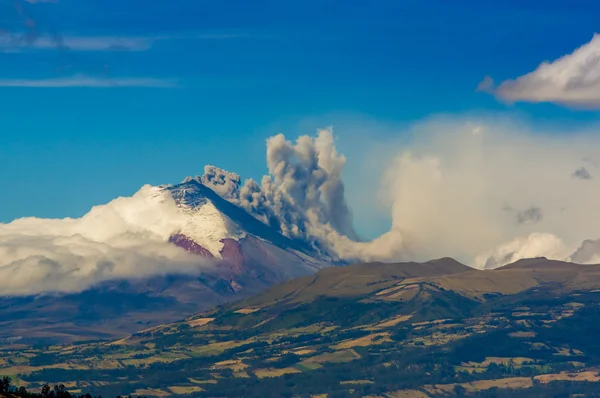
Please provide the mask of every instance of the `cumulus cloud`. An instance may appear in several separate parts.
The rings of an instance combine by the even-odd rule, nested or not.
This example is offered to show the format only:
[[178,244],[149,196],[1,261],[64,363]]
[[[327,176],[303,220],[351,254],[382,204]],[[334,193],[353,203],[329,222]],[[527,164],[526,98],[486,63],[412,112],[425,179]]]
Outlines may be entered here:
[[600,216],[596,209],[596,198],[600,196],[600,186],[593,184],[582,184],[570,176],[583,159],[597,160],[600,141],[594,129],[587,131],[550,132],[507,119],[481,118],[474,120],[459,118],[442,118],[423,123],[413,129],[415,139],[411,147],[400,150],[393,165],[388,170],[388,196],[392,206],[393,225],[403,232],[405,251],[420,259],[450,255],[476,266],[483,267],[493,256],[492,262],[503,264],[523,256],[542,256],[565,259],[585,240],[598,237]]
[[480,84],[478,90],[492,93],[500,99],[511,102],[550,102],[575,107],[600,108],[600,35],[595,34],[590,42],[577,49],[572,53],[564,56],[552,62],[543,62],[534,71],[513,80],[504,81],[495,88],[492,78],[486,77]]
[[570,260],[576,263],[585,264],[600,264],[600,239],[594,240],[589,239],[584,241],[578,249],[570,256]]
[[56,291],[68,292],[82,290],[104,280],[128,278],[142,278],[147,276],[174,273],[198,273],[210,264],[204,260],[168,243],[169,236],[179,230],[186,221],[172,197],[166,191],[156,187],[145,186],[132,197],[116,199],[106,205],[94,207],[88,214],[79,219],[62,219],[56,220],[33,218],[18,219],[8,224],[0,224],[0,289],[3,295],[33,294]]
[[571,252],[564,244],[561,239],[552,234],[544,233],[533,233],[528,236],[517,238],[489,252],[481,254],[475,259],[475,263],[481,268],[486,269],[493,269],[526,258],[545,257],[553,259],[568,259]]

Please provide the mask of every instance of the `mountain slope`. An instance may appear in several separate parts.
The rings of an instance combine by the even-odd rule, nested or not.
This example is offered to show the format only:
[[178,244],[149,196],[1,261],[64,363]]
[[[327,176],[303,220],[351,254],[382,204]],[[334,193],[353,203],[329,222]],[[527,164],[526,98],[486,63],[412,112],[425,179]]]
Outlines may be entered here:
[[[117,341],[56,347],[48,349],[6,348],[1,355],[9,360],[0,366],[0,375],[19,373],[19,382],[34,387],[44,382],[64,382],[105,396],[134,393],[155,396],[230,396],[259,397],[324,395],[328,396],[441,397],[467,393],[471,396],[549,396],[553,393],[593,396],[600,393],[600,378],[596,375],[600,360],[600,345],[596,336],[600,329],[600,294],[595,287],[600,281],[595,267],[537,259],[522,261],[494,271],[472,270],[450,259],[442,259],[426,263],[368,264],[323,269],[313,276],[300,278],[274,287],[255,297],[210,310],[179,322],[153,327]],[[507,290],[507,280],[533,279],[535,286],[527,288],[526,283]]]
[[337,297],[365,295],[390,286],[407,278],[424,277],[431,277],[463,273],[474,270],[454,260],[445,258],[424,263],[371,263],[357,264],[343,267],[327,268],[319,271],[316,275],[297,279],[278,285],[264,293],[246,301],[236,304],[237,306],[248,305],[265,305],[265,303],[304,302],[320,296]]
[[[215,192],[202,183],[199,177],[187,178],[180,184],[166,188],[184,213],[188,214],[191,219],[180,232],[198,243],[207,242],[207,246],[211,246],[223,239],[228,238],[238,239],[248,234],[252,234],[258,238],[268,241],[281,248],[296,250],[308,254],[314,254],[314,250],[307,244],[299,240],[286,237],[271,227],[258,220],[241,208],[223,198]],[[213,255],[218,256],[219,244],[209,249]]]
[[[223,198],[202,183],[200,178],[188,178],[183,183],[172,186],[146,187],[131,198],[119,198],[106,205],[96,207],[80,219],[52,222],[48,226],[34,220],[18,220],[7,227],[31,235],[28,229],[40,230],[44,228],[53,233],[59,233],[66,244],[64,252],[90,245],[92,250],[67,258],[58,257],[47,260],[59,265],[68,261],[74,264],[74,270],[66,273],[65,278],[84,272],[77,261],[86,261],[85,267],[89,267],[89,286],[78,287],[60,277],[54,277],[69,288],[65,291],[58,286],[47,286],[38,294],[12,294],[0,297],[0,341],[20,339],[28,343],[62,342],[121,337],[148,326],[170,322],[228,301],[253,295],[275,284],[293,278],[308,275],[329,264],[305,242],[288,238]],[[124,264],[137,250],[150,251],[150,257],[142,257],[133,265]],[[97,253],[108,252],[115,250],[114,258],[96,257]],[[122,266],[129,266],[136,272],[116,273]],[[155,263],[156,271],[148,271],[147,261]],[[70,243],[74,236],[84,242]]]
[[578,290],[590,291],[596,289],[600,289],[600,265],[584,265],[551,260],[544,258],[530,259],[520,260],[514,263],[492,271],[484,271],[472,270],[465,274],[445,276],[431,279],[431,283],[443,288],[455,291],[462,295],[470,297],[479,298],[486,294],[515,294],[530,289],[540,287],[551,288],[560,293],[566,293]]

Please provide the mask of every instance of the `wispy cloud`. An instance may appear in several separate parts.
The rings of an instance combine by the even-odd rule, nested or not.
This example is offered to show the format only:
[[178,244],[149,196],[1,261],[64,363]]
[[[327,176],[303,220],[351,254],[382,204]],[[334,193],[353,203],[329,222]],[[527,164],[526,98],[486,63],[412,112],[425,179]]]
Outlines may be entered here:
[[97,88],[126,87],[172,88],[177,87],[177,82],[173,80],[149,78],[100,78],[81,75],[76,76],[45,79],[6,79],[0,80],[0,87],[18,87],[41,88],[73,88],[82,87]]
[[149,38],[137,37],[65,37],[59,38],[47,36],[42,36],[33,41],[28,41],[23,37],[15,36],[0,37],[0,49],[10,50],[11,49],[16,50],[25,48],[43,50],[53,50],[61,47],[65,49],[76,51],[144,51],[149,49],[153,44],[154,40]]
[[179,40],[225,40],[255,37],[265,37],[252,35],[245,33],[204,33],[200,34],[174,35],[139,37],[117,36],[70,36],[42,35],[33,39],[27,35],[15,34],[0,36],[0,50],[9,51],[17,51],[27,49],[42,50],[67,49],[73,51],[87,52],[102,51],[145,51],[151,49],[157,42]]
[[537,103],[542,102],[550,102],[568,106],[600,109],[600,35],[595,34],[591,41],[572,52],[552,62],[542,62],[534,71],[512,80],[507,80],[496,86],[490,77],[486,77],[479,85],[478,90],[490,93],[502,100],[510,102],[516,102],[520,101]]

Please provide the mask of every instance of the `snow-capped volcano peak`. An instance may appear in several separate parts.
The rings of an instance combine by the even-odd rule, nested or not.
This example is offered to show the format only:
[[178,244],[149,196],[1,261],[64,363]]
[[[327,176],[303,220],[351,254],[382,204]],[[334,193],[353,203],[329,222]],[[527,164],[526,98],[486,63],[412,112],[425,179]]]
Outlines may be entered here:
[[289,248],[306,253],[311,251],[310,246],[303,242],[285,237],[277,231],[252,216],[243,209],[228,201],[204,184],[200,177],[188,177],[182,183],[172,186],[162,187],[174,200],[181,214],[185,219],[179,230],[173,233],[182,235],[209,251],[215,258],[222,258],[221,251],[224,245],[223,241],[227,239],[239,241],[249,234],[285,249]]
[[173,186],[144,186],[131,197],[119,197],[104,205],[94,206],[84,217],[60,219],[22,218],[7,224],[0,224],[0,277],[8,278],[11,283],[2,287],[7,294],[41,293],[51,291],[78,291],[106,280],[149,277],[153,275],[210,273],[215,273],[229,284],[234,275],[238,283],[245,278],[258,278],[271,284],[290,277],[309,274],[323,265],[315,256],[309,245],[302,241],[288,238],[257,219],[241,208],[223,198],[196,178],[192,178]]
[[196,178],[188,177],[179,185],[164,188],[172,196],[185,220],[179,230],[174,233],[186,237],[208,251],[214,258],[222,258],[221,251],[224,246],[223,239],[232,239],[238,241],[247,235],[243,229],[233,220],[218,209],[213,202],[215,198],[213,193]]

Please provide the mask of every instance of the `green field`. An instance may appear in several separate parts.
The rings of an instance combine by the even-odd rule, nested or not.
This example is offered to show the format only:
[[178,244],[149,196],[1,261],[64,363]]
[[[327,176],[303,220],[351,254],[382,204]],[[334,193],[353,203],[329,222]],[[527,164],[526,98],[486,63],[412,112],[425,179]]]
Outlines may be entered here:
[[[20,385],[34,390],[45,384],[62,383],[73,391],[81,390],[106,397],[129,394],[170,397],[188,396],[201,397],[237,396],[252,397],[290,396],[361,397],[439,397],[462,393],[472,396],[547,396],[551,393],[592,395],[600,392],[596,369],[600,366],[600,292],[561,290],[564,285],[539,286],[512,294],[499,294],[481,298],[476,297],[460,283],[451,281],[455,272],[443,277],[430,274],[436,271],[427,268],[398,270],[384,266],[367,270],[361,268],[349,279],[348,272],[353,268],[325,271],[328,278],[316,284],[306,278],[282,285],[252,299],[226,306],[186,320],[153,328],[116,341],[45,347],[1,347],[0,375],[9,375]],[[389,298],[409,286],[412,297],[404,302]],[[452,284],[459,286],[454,290],[446,288]]]

